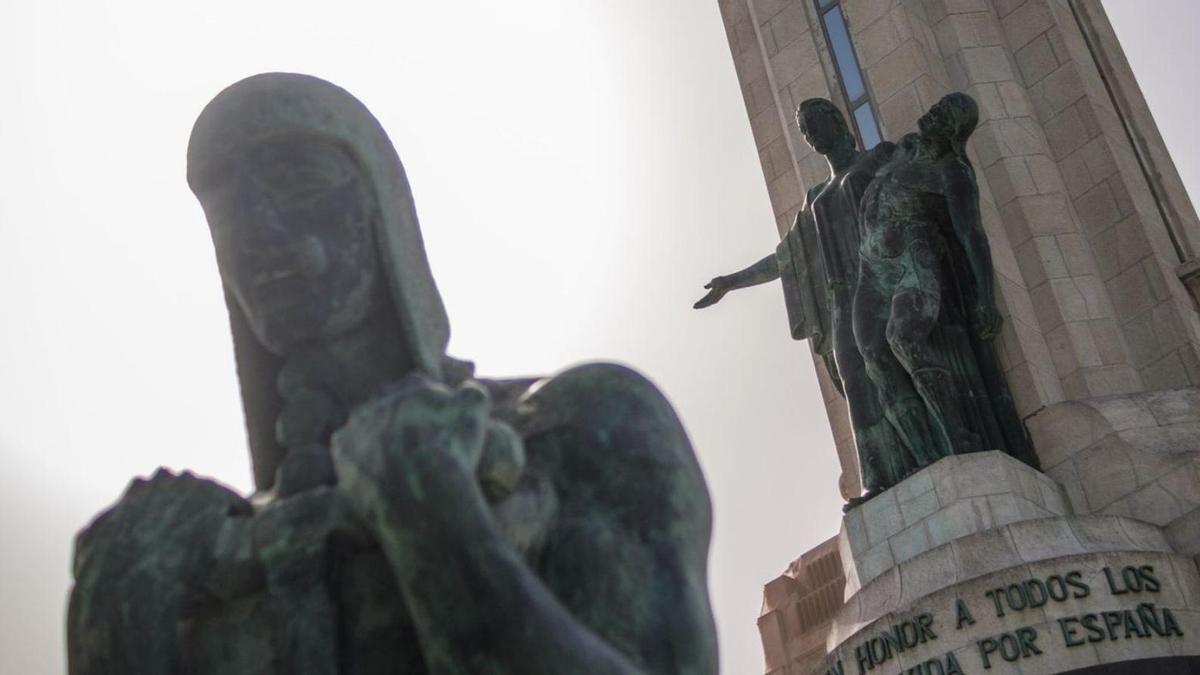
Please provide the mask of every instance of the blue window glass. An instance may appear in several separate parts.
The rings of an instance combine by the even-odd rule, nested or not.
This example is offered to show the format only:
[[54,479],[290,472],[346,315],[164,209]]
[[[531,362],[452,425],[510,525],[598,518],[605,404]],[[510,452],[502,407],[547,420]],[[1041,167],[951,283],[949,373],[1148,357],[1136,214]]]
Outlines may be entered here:
[[867,101],[854,110],[854,116],[859,132],[861,141],[864,149],[870,149],[881,142],[881,136],[870,103]]
[[842,7],[842,0],[812,0],[820,13],[826,41],[833,55],[834,62],[845,98],[845,105],[850,109],[857,138],[862,149],[870,149],[881,143],[882,137],[871,103],[864,76],[859,66]]
[[840,7],[836,7],[824,14],[823,19],[834,54],[838,70],[843,82],[847,99],[854,102],[865,95],[866,91],[843,15]]

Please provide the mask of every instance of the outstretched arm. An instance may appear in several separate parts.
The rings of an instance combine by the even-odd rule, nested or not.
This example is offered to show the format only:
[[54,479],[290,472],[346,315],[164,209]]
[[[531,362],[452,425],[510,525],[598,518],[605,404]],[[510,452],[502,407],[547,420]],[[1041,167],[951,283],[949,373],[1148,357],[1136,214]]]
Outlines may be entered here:
[[[703,287],[711,290],[692,306],[698,310],[717,303],[729,291],[762,284],[779,279],[781,274],[780,264],[776,254],[770,254],[750,266],[732,274],[716,277]],[[803,204],[797,213],[792,230],[802,227],[802,220],[808,216],[810,206],[816,197],[828,185],[828,178],[809,189]]]
[[749,267],[729,275],[715,277],[703,287],[710,292],[694,304],[694,308],[698,309],[710,306],[717,303],[728,291],[766,283],[779,278],[780,274],[776,255],[773,253],[766,256]]
[[971,168],[959,160],[946,164],[941,174],[941,187],[946,199],[953,229],[956,236],[967,256],[973,279],[975,304],[973,308],[975,328],[982,339],[992,339],[999,331],[1002,320],[995,304],[993,267],[989,243],[983,227],[980,213],[978,188]]

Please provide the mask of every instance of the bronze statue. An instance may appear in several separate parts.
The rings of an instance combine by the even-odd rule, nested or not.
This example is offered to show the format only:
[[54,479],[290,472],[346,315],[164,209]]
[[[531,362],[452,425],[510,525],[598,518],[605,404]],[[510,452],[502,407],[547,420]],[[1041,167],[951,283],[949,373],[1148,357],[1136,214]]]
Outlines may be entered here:
[[716,277],[705,286],[711,291],[694,306],[699,309],[716,303],[729,291],[782,278],[788,314],[794,339],[811,339],[814,352],[821,356],[834,383],[846,399],[855,438],[866,499],[894,484],[918,466],[885,418],[874,383],[868,376],[853,333],[852,306],[857,284],[859,259],[858,205],[876,171],[891,156],[894,146],[887,142],[861,153],[841,112],[827,99],[808,99],[797,109],[797,124],[807,143],[829,161],[830,177],[810,189],[793,225],[773,254],[734,274]]
[[531,674],[592,673],[709,675],[717,672],[715,632],[706,585],[712,511],[703,477],[675,412],[652,384],[626,368],[602,363],[577,367],[543,380],[475,380],[472,365],[445,356],[449,325],[426,260],[412,197],[401,163],[381,126],[360,102],[336,86],[309,76],[274,73],[247,78],[216,96],[196,122],[189,148],[188,179],[209,221],[229,310],[258,493],[247,500],[211,480],[163,471],[139,481],[78,537],[67,630],[70,675],[260,675]]
[[888,142],[860,153],[840,112],[826,99],[809,99],[796,111],[800,128],[810,146],[829,160],[831,177],[810,189],[794,224],[774,254],[735,274],[714,278],[696,308],[711,306],[731,290],[782,278],[793,337],[810,340],[848,404],[865,491],[847,507],[870,498],[923,467],[949,454],[998,449],[1037,465],[996,359],[992,342],[1002,321],[995,304],[990,252],[980,219],[977,185],[964,147],[979,118],[974,100],[964,94],[949,94],[920,119],[920,134],[908,134],[897,148]]
[[975,101],[963,93],[946,95],[919,120],[919,133],[905,135],[892,159],[880,169],[863,198],[860,217],[862,234],[860,278],[854,301],[854,332],[868,372],[880,392],[887,415],[922,464],[951,454],[1000,449],[1034,465],[1035,461],[994,353],[993,341],[1003,321],[995,303],[991,254],[981,220],[975,176],[965,146],[979,119]]

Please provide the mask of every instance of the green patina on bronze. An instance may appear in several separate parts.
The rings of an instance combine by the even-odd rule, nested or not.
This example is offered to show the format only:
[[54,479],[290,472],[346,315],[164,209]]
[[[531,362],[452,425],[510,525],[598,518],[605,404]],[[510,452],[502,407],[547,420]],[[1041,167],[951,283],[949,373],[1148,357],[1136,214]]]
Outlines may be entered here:
[[1032,464],[1036,463],[996,359],[992,342],[1002,323],[995,303],[990,252],[979,215],[978,188],[964,147],[979,118],[974,101],[964,94],[950,94],[920,119],[920,132],[906,136],[897,147],[885,142],[867,152],[858,152],[844,118],[832,103],[821,98],[803,102],[796,114],[805,140],[829,161],[830,177],[809,190],[802,208],[774,254],[737,273],[712,279],[697,309],[717,303],[727,291],[782,278],[793,338],[810,340],[848,404],[865,493],[867,499],[948,454],[1000,449]]
[[978,190],[972,165],[966,154],[966,142],[978,123],[978,107],[968,95],[957,93],[944,97],[919,120],[920,132],[904,136],[892,160],[880,169],[864,197],[860,217],[862,235],[860,277],[854,304],[855,336],[871,377],[877,383],[888,418],[903,438],[910,454],[903,459],[918,468],[949,454],[1001,449],[1033,465],[1034,459],[995,355],[993,342],[1003,322],[996,305],[991,254],[980,216]]
[[248,500],[212,481],[163,471],[135,484],[77,538],[67,630],[70,675],[234,675],[535,674],[590,673],[711,675],[717,671],[715,632],[706,583],[712,512],[705,483],[683,428],[662,394],[649,381],[621,366],[593,363],[541,380],[475,380],[471,365],[445,356],[448,324],[425,258],[408,183],[387,135],[361,103],[330,83],[301,75],[271,74],[244,79],[215,98],[197,122],[189,150],[189,180],[209,220],[231,318],[258,493]]

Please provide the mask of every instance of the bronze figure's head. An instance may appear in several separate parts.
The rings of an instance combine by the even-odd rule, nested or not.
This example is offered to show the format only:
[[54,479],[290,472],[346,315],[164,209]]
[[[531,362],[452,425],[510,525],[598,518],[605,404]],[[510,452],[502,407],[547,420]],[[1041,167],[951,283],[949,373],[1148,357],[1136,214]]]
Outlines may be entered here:
[[411,191],[400,159],[381,125],[360,101],[331,83],[304,74],[270,73],[249,77],[227,88],[209,103],[196,122],[188,148],[188,182],[206,212],[231,320],[235,352],[258,488],[270,488],[284,453],[276,436],[276,422],[282,408],[278,380],[285,358],[308,346],[337,340],[371,320],[391,325],[409,369],[440,380],[449,334],[448,320],[427,261]]
[[978,104],[969,95],[959,92],[954,92],[943,97],[918,120],[918,127],[922,136],[928,138],[943,139],[949,142],[954,151],[961,156],[965,156],[965,147],[967,140],[976,128],[979,120]]
[[856,144],[854,137],[841,111],[830,100],[819,98],[811,98],[802,102],[796,110],[796,121],[801,133],[810,147],[819,154],[828,155],[840,148],[846,147],[853,149]]
[[284,355],[300,344],[335,338],[362,323],[378,302],[382,288],[373,231],[377,210],[374,194],[351,152],[330,139],[293,134],[265,139],[231,154],[213,177],[204,203],[222,278],[258,341],[275,354]]

